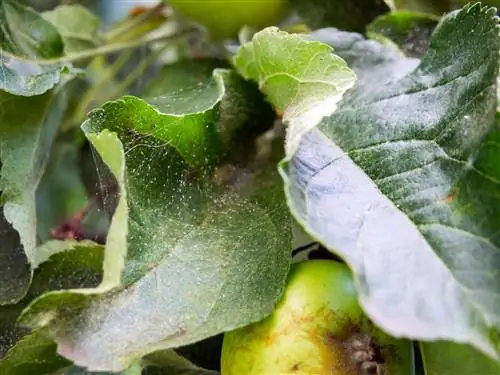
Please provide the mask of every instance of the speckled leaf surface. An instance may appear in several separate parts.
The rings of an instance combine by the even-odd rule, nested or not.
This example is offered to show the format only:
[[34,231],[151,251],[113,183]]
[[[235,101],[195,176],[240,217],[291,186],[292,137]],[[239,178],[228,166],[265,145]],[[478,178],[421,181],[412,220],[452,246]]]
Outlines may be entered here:
[[498,211],[500,207],[498,157],[498,127],[495,122],[499,43],[496,10],[475,5],[447,15],[436,29],[428,52],[421,61],[399,57],[388,49],[355,35],[349,40],[344,32],[341,39],[334,29],[317,34],[312,38],[328,41],[356,72],[358,79],[356,86],[346,95],[336,111],[303,137],[296,154],[282,166],[290,208],[308,232],[346,260],[356,275],[363,306],[376,323],[394,335],[428,340],[445,339],[471,344],[494,357],[498,354],[497,336],[500,329],[498,269],[500,265]]
[[[290,260],[291,242],[290,220],[281,182],[276,166],[277,159],[255,170],[238,168],[233,172],[240,177],[226,180],[215,177],[212,165],[192,167],[193,155],[205,151],[220,152],[205,135],[222,123],[211,106],[202,106],[197,100],[206,101],[206,97],[194,90],[185,105],[200,108],[197,117],[187,110],[173,122],[157,107],[132,97],[106,104],[93,112],[83,128],[96,151],[114,174],[119,184],[125,220],[120,226],[111,227],[106,251],[108,257],[110,236],[121,243],[127,252],[121,276],[122,288],[104,294],[84,296],[76,291],[42,296],[23,313],[21,321],[32,326],[48,326],[61,354],[91,371],[121,371],[145,354],[159,350],[178,347],[259,320],[268,315],[281,295]],[[112,163],[123,166],[122,175],[115,175],[119,169],[111,167]],[[229,71],[215,70],[215,74],[233,74]],[[220,90],[214,90],[213,98],[223,95]],[[189,139],[183,135],[187,129],[193,134]],[[223,99],[230,103],[233,93]],[[76,299],[83,304],[72,305]]]

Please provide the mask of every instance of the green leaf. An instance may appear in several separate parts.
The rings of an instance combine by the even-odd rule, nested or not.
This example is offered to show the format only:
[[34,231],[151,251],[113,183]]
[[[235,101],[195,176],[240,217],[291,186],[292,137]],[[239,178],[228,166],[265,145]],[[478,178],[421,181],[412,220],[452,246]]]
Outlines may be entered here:
[[[185,151],[191,148],[191,139],[187,145],[179,141],[193,120],[188,116],[182,125],[174,122],[159,122],[162,115],[138,99],[130,98],[108,103],[92,113],[83,127],[89,140],[119,182],[121,201],[114,215],[106,246],[106,257],[113,256],[110,246],[122,245],[114,251],[128,251],[121,279],[123,288],[103,294],[85,296],[82,290],[48,294],[37,300],[23,313],[22,322],[32,327],[48,325],[61,354],[92,371],[121,371],[146,353],[182,346],[260,320],[271,313],[282,292],[290,261],[291,241],[289,215],[275,159],[263,168],[237,167],[217,185],[211,181],[212,169],[190,169],[191,155]],[[221,125],[198,120],[200,132],[208,126]]]
[[373,320],[390,334],[428,340],[442,339],[471,344],[495,358],[499,348],[496,336],[500,331],[499,300],[497,282],[500,263],[497,218],[500,214],[498,154],[498,127],[495,123],[499,44],[497,11],[477,4],[447,15],[435,30],[428,52],[421,61],[394,57],[395,53],[355,35],[349,41],[345,33],[328,38],[341,44],[336,50],[353,67],[359,78],[356,86],[347,95],[334,113],[303,137],[297,153],[282,166],[289,203],[295,217],[314,237],[345,259],[355,273],[363,306]]
[[234,59],[234,63],[239,72],[247,79],[251,79],[258,82],[260,89],[283,116],[283,121],[288,125],[286,151],[287,155],[293,154],[302,136],[311,129],[325,116],[333,112],[345,92],[354,85],[356,76],[347,66],[344,60],[333,54],[331,48],[325,44],[306,40],[305,36],[287,34],[272,26],[254,35],[253,40],[240,48]]
[[309,27],[316,29],[331,26],[348,31],[365,32],[365,26],[376,18],[376,17],[389,11],[389,7],[382,1],[376,0],[361,0],[353,1],[331,0],[291,0],[292,4]]
[[380,16],[367,26],[367,33],[370,38],[377,39],[377,37],[382,36],[389,39],[402,49],[407,56],[420,58],[424,56],[428,48],[432,33],[439,22],[439,18],[428,14],[404,11],[399,11]]
[[71,241],[54,241],[50,247],[39,248],[41,265],[36,269],[31,287],[26,297],[17,304],[0,307],[0,374],[19,375],[32,374],[42,374],[46,371],[53,370],[68,366],[68,362],[56,354],[56,346],[45,330],[37,330],[28,334],[28,330],[17,324],[16,320],[27,305],[36,298],[49,291],[73,288],[89,288],[98,285],[102,276],[103,248],[89,241],[78,243]]
[[75,3],[74,5],[63,5],[59,6],[53,10],[42,13],[42,17],[53,25],[57,30],[62,38],[64,46],[64,53],[67,55],[72,53],[94,48],[101,44],[99,30],[101,22],[99,18],[84,7]]
[[145,90],[145,101],[129,97],[124,99],[127,105],[115,106],[120,111],[129,111],[135,114],[133,121],[141,126],[136,129],[142,134],[150,134],[166,140],[192,165],[212,163],[221,159],[230,148],[233,142],[243,139],[270,127],[274,118],[274,113],[253,83],[246,82],[233,71],[226,69],[227,63],[212,59],[205,60],[183,60],[163,67],[160,77]]
[[[37,232],[35,192],[49,157],[52,144],[56,136],[66,103],[63,91],[56,93],[51,92],[35,97],[28,97],[16,96],[0,91],[0,106],[3,110],[0,114],[0,159],[2,163],[0,173],[0,191],[2,191],[3,215],[6,219],[19,234],[22,247],[27,257],[28,263],[32,263],[36,257]],[[22,298],[27,288],[20,288],[17,294],[5,295],[0,295],[0,303],[13,302]],[[10,242],[1,250],[7,255],[17,253],[18,244]],[[21,283],[27,287],[31,276],[28,272],[23,279],[13,279],[10,283]]]
[[0,0],[0,44],[0,90],[16,95],[31,96],[43,94],[58,84],[61,79],[61,72],[67,71],[76,72],[69,64],[61,62],[52,62],[48,60],[61,56],[63,51],[63,42],[55,27],[30,8],[21,5],[15,0]]
[[0,30],[0,49],[14,55],[20,56],[24,58],[35,58],[48,59],[61,56],[63,49],[63,43],[60,35],[55,27],[49,22],[45,20],[36,12],[31,8],[23,6],[16,1],[12,0],[0,0],[0,24],[3,26]]
[[[101,251],[101,246],[92,241],[88,240],[79,241],[71,240],[51,240],[44,243],[36,249],[36,254],[37,252],[36,261],[31,265],[36,269],[43,263],[56,254],[71,250],[78,249],[82,248],[85,249],[89,248],[89,254],[93,248],[100,248],[94,252],[98,252]],[[62,259],[65,261],[65,258]]]
[[[61,80],[61,73],[70,69],[71,72],[77,72],[68,65],[63,63],[49,63],[41,61],[30,61],[4,52],[0,49],[0,89],[6,92],[14,95],[31,96],[40,95],[55,87]],[[3,91],[0,91],[1,96]]]
[[500,364],[470,346],[466,345],[449,342],[426,342],[420,344],[425,370],[425,375],[469,375],[473,374],[490,375],[496,375],[500,374]]

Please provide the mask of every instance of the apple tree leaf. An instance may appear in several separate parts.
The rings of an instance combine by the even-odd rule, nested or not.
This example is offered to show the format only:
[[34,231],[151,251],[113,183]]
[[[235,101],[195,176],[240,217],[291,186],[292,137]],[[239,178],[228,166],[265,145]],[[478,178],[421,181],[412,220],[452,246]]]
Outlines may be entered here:
[[63,42],[61,36],[53,25],[44,19],[32,9],[24,6],[13,0],[0,0],[0,7],[0,49],[0,90],[16,95],[30,96],[42,94],[56,86],[61,81],[61,72],[69,70],[75,73],[70,64],[50,60],[61,56],[63,52]]
[[268,99],[283,116],[283,121],[288,125],[286,151],[288,156],[293,154],[302,136],[311,129],[325,116],[333,112],[345,91],[352,87],[355,81],[355,75],[347,66],[344,60],[333,54],[330,46],[319,42],[306,40],[305,36],[299,35],[293,35],[280,31],[274,27],[270,27],[254,35],[252,41],[243,45],[234,58],[234,64],[242,76],[257,82],[261,91],[266,94]]
[[[177,149],[190,164],[204,164],[216,162],[226,154],[232,144],[269,128],[275,117],[271,106],[267,104],[253,82],[247,82],[233,71],[228,69],[228,63],[214,59],[201,59],[199,60],[183,60],[163,67],[160,77],[145,89],[144,102],[131,96],[124,99],[130,112],[142,109],[136,113],[152,114],[154,110],[159,116],[146,119],[134,118],[138,124],[143,124],[139,131],[143,134],[157,134],[160,138],[168,139],[171,146]],[[158,132],[151,124],[159,121]],[[184,132],[179,131],[182,126]]]
[[62,39],[64,46],[64,52],[67,56],[72,53],[94,48],[98,47],[101,43],[99,34],[99,30],[101,22],[100,19],[86,8],[78,4],[71,5],[62,5],[57,7],[53,10],[42,13],[41,16],[53,25],[59,33]]
[[[34,262],[36,257],[37,237],[36,207],[35,196],[36,190],[49,157],[52,144],[57,134],[59,126],[66,103],[63,91],[49,92],[42,95],[29,97],[17,96],[0,91],[0,158],[1,162],[0,177],[0,186],[3,216],[8,223],[19,233],[20,243],[16,241],[8,241],[0,244],[0,251],[8,258],[17,254],[20,245],[26,255],[25,262],[30,263]],[[10,293],[0,295],[0,304],[7,303],[12,303],[22,298],[28,287],[31,277],[31,271],[20,278],[11,278],[8,282]],[[1,266],[8,274],[16,270]],[[15,234],[9,234],[9,238],[14,238]],[[3,223],[2,227],[6,228],[7,223]],[[7,228],[2,231],[7,235]]]
[[0,49],[13,55],[20,56],[27,58],[48,59],[61,56],[63,52],[63,42],[61,36],[53,25],[49,22],[43,19],[40,14],[28,7],[21,5],[18,1],[10,0],[2,0],[0,3],[0,22],[3,26],[0,30]]
[[498,275],[500,264],[497,218],[500,213],[498,154],[498,126],[495,122],[499,43],[496,10],[476,4],[447,15],[436,28],[427,53],[421,61],[395,56],[394,52],[354,34],[350,39],[333,29],[313,38],[341,43],[333,46],[355,71],[358,77],[357,85],[346,95],[336,111],[303,137],[296,154],[282,165],[289,205],[294,215],[307,231],[332,251],[341,255],[355,273],[363,307],[375,323],[393,335],[426,340],[444,339],[472,345],[493,357],[497,356],[500,329]]
[[[21,299],[27,291],[31,278],[31,272],[26,272],[26,265],[32,263],[36,256],[35,249],[38,244],[37,233],[35,193],[50,155],[52,145],[57,134],[66,104],[66,98],[61,84],[56,90],[62,79],[61,72],[72,69],[69,64],[50,62],[46,59],[58,58],[62,52],[62,40],[56,29],[32,9],[21,5],[17,1],[1,0],[0,5],[0,93],[0,189],[2,196],[2,235],[10,239],[0,245],[1,257],[8,262],[2,264],[2,276],[7,279],[1,291],[0,304],[13,303]],[[24,256],[20,253],[20,249],[24,251]],[[19,277],[11,277],[14,273]]]
[[[106,103],[103,107],[92,112],[82,127],[96,151],[115,176],[119,185],[120,201],[113,217],[107,241],[104,269],[113,244],[122,246],[114,250],[127,252],[121,276],[121,287],[103,294],[75,290],[49,293],[34,301],[23,313],[21,322],[33,328],[48,326],[60,354],[90,371],[121,371],[146,354],[160,350],[179,347],[260,320],[271,313],[282,292],[290,261],[291,245],[290,218],[276,164],[283,152],[271,163],[238,166],[197,164],[193,155],[205,155],[213,160],[224,148],[213,147],[214,134],[223,134],[224,118],[216,101],[207,101],[207,92],[188,85],[185,92],[157,98],[157,106],[132,97]],[[227,107],[242,105],[243,95],[223,95],[224,90],[216,89],[212,97],[222,97]],[[218,87],[235,72],[216,69],[213,74]],[[163,113],[162,109],[168,108],[177,99],[186,113]]]

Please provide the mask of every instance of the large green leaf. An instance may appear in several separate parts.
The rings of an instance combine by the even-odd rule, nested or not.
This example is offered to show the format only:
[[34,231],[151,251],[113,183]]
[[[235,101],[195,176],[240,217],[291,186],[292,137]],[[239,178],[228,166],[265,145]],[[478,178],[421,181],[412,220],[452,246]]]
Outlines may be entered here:
[[314,37],[329,41],[356,72],[359,78],[356,86],[344,99],[335,112],[304,137],[297,152],[283,168],[289,204],[295,216],[313,236],[344,258],[356,274],[362,305],[375,322],[392,334],[428,340],[443,339],[472,344],[492,356],[496,356],[499,348],[497,339],[500,328],[498,274],[500,259],[497,218],[500,214],[498,154],[498,129],[495,122],[499,43],[496,11],[477,4],[447,15],[435,30],[428,52],[420,62],[395,56],[393,52],[355,35],[330,30]]
[[[270,314],[281,295],[290,260],[291,243],[288,212],[275,160],[258,169],[224,168],[232,171],[230,177],[211,182],[212,168],[192,168],[193,154],[203,155],[202,151],[213,152],[210,138],[203,135],[207,129],[220,127],[224,120],[212,118],[219,112],[203,104],[207,98],[189,87],[191,103],[184,99],[186,108],[196,108],[199,99],[199,113],[177,114],[176,121],[140,99],[130,97],[109,103],[92,113],[83,127],[89,140],[119,182],[122,211],[115,211],[106,246],[106,258],[111,253],[112,242],[121,244],[120,252],[128,251],[121,277],[123,288],[100,295],[85,296],[81,290],[47,294],[36,301],[23,313],[22,321],[32,326],[48,325],[62,355],[93,371],[121,371],[142,356],[154,351],[182,346],[261,319]],[[166,108],[176,98],[168,95],[162,99]],[[227,76],[235,73],[216,70],[214,75]],[[183,137],[188,130],[193,138]],[[228,106],[233,96],[225,98]],[[241,102],[241,95],[233,97]],[[220,96],[220,90],[213,95]]]
[[314,29],[331,26],[350,31],[365,32],[365,26],[378,16],[389,11],[389,7],[382,1],[378,0],[361,0],[353,1],[331,0],[291,0],[292,4],[308,25]]
[[99,18],[81,5],[76,4],[74,5],[62,5],[50,11],[44,12],[41,16],[53,25],[60,34],[64,45],[64,53],[69,54],[80,51],[97,47],[100,43],[99,29],[101,23]]
[[[66,103],[63,92],[49,92],[39,96],[27,97],[11,95],[0,91],[0,159],[2,163],[0,173],[0,189],[2,193],[3,215],[8,223],[19,233],[21,246],[27,257],[28,264],[34,262],[36,258],[37,234],[35,193],[50,155],[51,146],[56,136]],[[22,278],[11,278],[9,284],[23,284],[23,288],[9,288],[18,291],[14,294],[0,295],[0,304],[14,302],[23,297],[32,274],[28,273]],[[6,258],[11,254],[18,253],[19,243],[10,241],[1,244],[1,251]]]
[[31,272],[26,270],[28,265],[36,261],[37,231],[35,193],[50,155],[52,144],[57,134],[66,104],[66,99],[62,88],[54,89],[61,81],[61,71],[71,67],[62,63],[44,63],[39,61],[60,56],[62,52],[62,41],[56,29],[33,10],[11,0],[0,0],[0,96],[0,158],[1,162],[0,181],[0,190],[2,194],[2,237],[10,239],[1,243],[2,275],[5,279],[0,296],[0,304],[16,302],[24,296],[30,283]]

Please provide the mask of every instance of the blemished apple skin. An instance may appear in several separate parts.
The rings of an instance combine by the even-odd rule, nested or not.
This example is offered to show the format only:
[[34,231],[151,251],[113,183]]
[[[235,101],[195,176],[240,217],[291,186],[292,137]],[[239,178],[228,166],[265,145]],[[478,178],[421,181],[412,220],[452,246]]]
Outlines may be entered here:
[[168,0],[168,4],[175,10],[184,16],[193,20],[206,27],[213,39],[219,39],[236,37],[241,28],[246,25],[259,29],[269,26],[273,26],[280,22],[286,15],[289,9],[288,0]]
[[366,375],[353,361],[352,352],[349,343],[353,336],[362,334],[369,335],[375,342],[383,360],[383,375],[413,375],[413,352],[410,340],[398,339],[389,336],[374,326],[368,319],[359,305],[357,294],[351,272],[346,265],[330,260],[309,260],[292,266],[288,277],[284,295],[271,315],[264,320],[225,334],[223,343],[221,359],[221,375],[282,375],[286,374],[337,375]]

